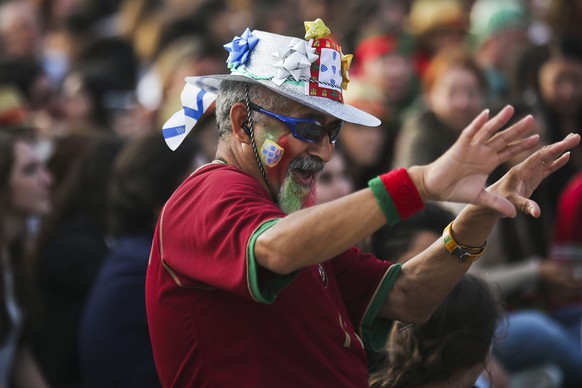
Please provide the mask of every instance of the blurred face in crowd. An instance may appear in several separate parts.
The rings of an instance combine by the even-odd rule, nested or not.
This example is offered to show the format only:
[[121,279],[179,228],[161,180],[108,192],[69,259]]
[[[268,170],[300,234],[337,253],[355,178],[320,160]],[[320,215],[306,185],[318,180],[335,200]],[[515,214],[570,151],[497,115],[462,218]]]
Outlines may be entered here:
[[445,71],[428,93],[427,98],[428,103],[431,109],[439,119],[447,125],[459,132],[466,127],[479,112],[484,108],[485,100],[485,96],[476,74],[472,71],[466,68],[456,66]]
[[327,162],[323,171],[317,178],[317,203],[325,203],[344,196],[352,192],[353,190],[353,184],[347,173],[343,154],[336,152],[332,156],[329,162]]
[[397,103],[407,96],[411,88],[412,76],[412,66],[409,59],[402,55],[394,54],[390,54],[379,57],[365,64],[363,71],[366,77],[371,80],[383,93],[388,103]]
[[404,263],[411,259],[425,250],[436,241],[440,238],[440,235],[428,230],[419,230],[414,236],[411,240],[409,249],[401,254],[398,258],[394,258],[400,263]]
[[576,116],[582,107],[582,62],[562,57],[555,57],[544,64],[540,70],[539,75],[539,80],[540,90],[543,100],[559,114],[568,117]]
[[346,122],[340,135],[340,140],[342,148],[345,152],[351,162],[355,163],[359,167],[371,167],[380,161],[386,137],[386,130],[383,126],[373,127],[368,127]]
[[460,47],[464,44],[466,36],[465,30],[461,29],[444,29],[440,30],[437,30],[430,33],[423,37],[432,55],[435,55],[440,52],[448,49],[456,47]]
[[40,160],[34,147],[31,143],[24,141],[17,141],[14,146],[14,161],[10,177],[10,187],[11,209],[16,213],[23,216],[38,215],[46,214],[50,209],[50,193],[51,177],[45,166]]
[[87,120],[92,114],[92,101],[83,84],[81,77],[77,74],[71,73],[65,80],[63,84],[62,97],[63,95],[63,108],[66,119],[72,122],[77,122]]
[[0,12],[0,39],[2,39],[4,55],[11,58],[33,57],[36,55],[40,44],[40,23],[34,9],[29,5],[24,2],[14,2],[4,5]]

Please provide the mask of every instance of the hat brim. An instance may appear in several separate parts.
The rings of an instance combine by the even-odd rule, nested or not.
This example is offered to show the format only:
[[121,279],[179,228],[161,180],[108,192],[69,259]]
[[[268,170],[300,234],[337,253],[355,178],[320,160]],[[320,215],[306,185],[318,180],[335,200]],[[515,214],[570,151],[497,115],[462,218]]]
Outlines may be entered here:
[[381,120],[374,116],[364,111],[352,106],[333,100],[327,98],[289,92],[284,88],[278,86],[269,80],[258,80],[243,75],[235,74],[218,74],[212,75],[186,77],[186,82],[212,93],[217,94],[220,83],[224,80],[244,82],[252,83],[261,85],[276,93],[322,113],[335,117],[346,122],[357,124],[370,127],[375,127],[381,125]]

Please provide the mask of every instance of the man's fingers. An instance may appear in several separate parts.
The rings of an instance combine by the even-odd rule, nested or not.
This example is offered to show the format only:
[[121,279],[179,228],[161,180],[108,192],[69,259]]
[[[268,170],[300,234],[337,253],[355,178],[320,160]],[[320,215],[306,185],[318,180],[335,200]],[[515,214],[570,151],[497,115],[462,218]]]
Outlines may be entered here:
[[487,122],[489,118],[489,109],[485,109],[480,113],[462,133],[461,138],[462,138],[471,142],[471,140],[475,135]]
[[538,204],[534,201],[526,198],[520,197],[518,201],[515,203],[515,207],[523,213],[531,216],[537,219],[541,214],[541,210]]
[[515,206],[507,199],[505,197],[494,194],[488,191],[484,190],[479,197],[479,199],[477,204],[481,206],[485,206],[494,210],[506,217],[514,218],[517,213]]
[[565,165],[569,161],[570,155],[570,151],[566,152],[556,159],[552,161],[548,162],[542,161],[542,165],[544,168],[543,172],[543,176],[544,178],[551,174]]
[[536,134],[512,143],[508,146],[507,146],[498,153],[498,155],[502,162],[506,161],[513,156],[527,150],[531,149],[537,145],[540,140],[540,136]]
[[560,141],[543,148],[541,151],[543,152],[547,152],[551,153],[554,159],[555,159],[564,152],[573,148],[579,144],[581,139],[579,134],[569,133],[565,138]]
[[540,164],[544,169],[544,177],[550,174],[560,168],[567,163],[570,157],[570,152],[567,151],[578,145],[580,141],[580,135],[571,133],[562,140],[542,148],[528,158],[527,163],[528,168],[539,168]]
[[507,105],[496,115],[484,124],[482,128],[474,134],[473,142],[487,143],[491,137],[495,135],[498,130],[510,120],[514,113],[514,109],[511,105]]
[[495,134],[486,144],[491,147],[498,152],[504,150],[507,145],[510,144],[518,139],[526,133],[531,130],[534,120],[531,115],[527,115],[516,123],[510,127],[506,129]]

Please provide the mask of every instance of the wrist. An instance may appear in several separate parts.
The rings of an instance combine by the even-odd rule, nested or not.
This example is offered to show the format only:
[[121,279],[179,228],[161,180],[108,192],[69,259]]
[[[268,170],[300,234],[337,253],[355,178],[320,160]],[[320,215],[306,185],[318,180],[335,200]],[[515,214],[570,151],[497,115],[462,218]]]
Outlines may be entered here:
[[484,253],[486,245],[486,241],[478,246],[470,246],[462,244],[456,240],[453,230],[453,221],[443,230],[443,240],[445,247],[451,255],[455,256],[461,262],[470,264],[477,260],[480,256]]
[[[497,218],[484,215],[476,206],[467,205],[455,219],[452,226],[456,240],[463,245],[477,247],[482,245],[488,238],[496,223]],[[467,209],[469,208],[476,208],[474,209]]]
[[381,175],[369,181],[368,184],[376,199],[380,208],[384,214],[388,224],[393,225],[402,219],[406,219],[424,207],[424,203],[416,186],[410,177],[406,169],[400,168]]
[[417,188],[419,194],[423,201],[437,200],[434,194],[426,187],[425,180],[425,176],[424,176],[426,169],[424,166],[413,166],[407,169],[407,170],[411,180]]

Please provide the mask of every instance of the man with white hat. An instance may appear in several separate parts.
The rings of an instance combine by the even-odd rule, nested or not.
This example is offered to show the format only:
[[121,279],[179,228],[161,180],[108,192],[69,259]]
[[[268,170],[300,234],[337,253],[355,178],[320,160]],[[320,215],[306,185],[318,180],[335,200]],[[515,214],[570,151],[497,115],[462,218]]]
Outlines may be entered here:
[[[538,140],[536,136],[518,140],[531,126],[533,118],[527,117],[505,131],[497,132],[513,114],[510,106],[490,120],[487,111],[480,114],[445,155],[430,165],[392,171],[371,180],[369,188],[314,207],[316,177],[333,151],[343,121],[375,127],[380,120],[343,102],[342,87],[347,86],[350,59],[330,36],[329,30],[320,19],[306,23],[306,40],[248,30],[227,45],[230,74],[188,78],[182,95],[183,109],[172,116],[164,126],[163,132],[169,147],[176,148],[215,99],[219,141],[215,162],[199,168],[180,186],[164,207],[157,225],[146,282],[146,305],[156,367],[163,386],[311,387],[368,386],[365,348],[377,349],[383,346],[392,320],[414,323],[424,322],[482,252],[487,236],[498,217],[516,215],[516,208],[538,217],[539,207],[527,198],[540,181],[568,161],[567,150],[580,140],[576,134],[539,151],[487,190],[482,186],[493,169],[516,153],[534,146]],[[471,203],[430,248],[401,267],[363,253],[351,246],[385,224],[393,224],[420,209],[427,200],[445,200]]]

